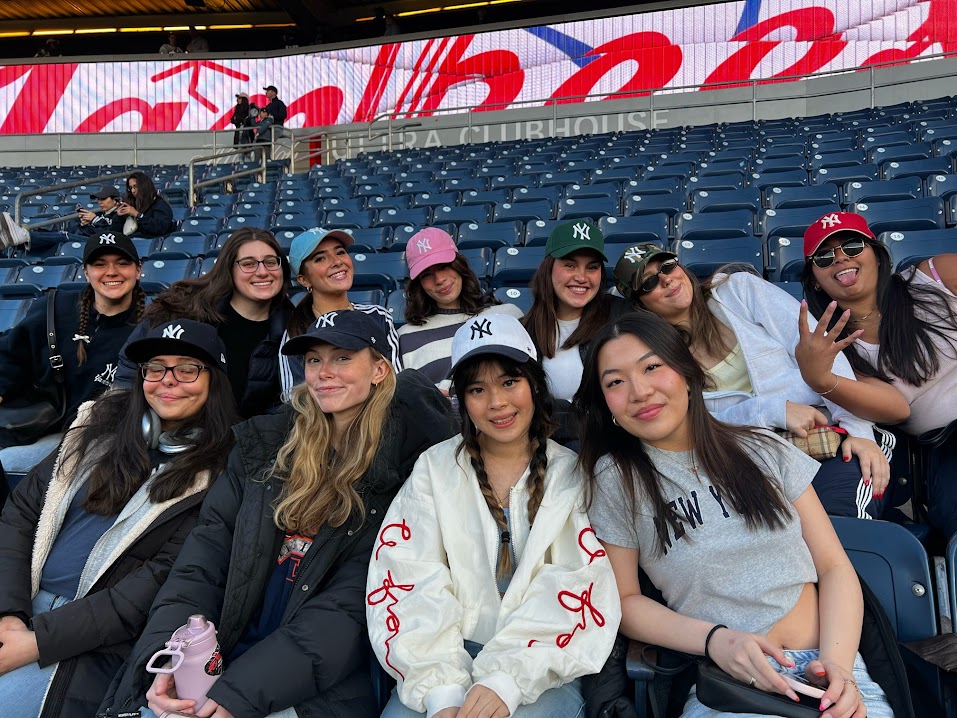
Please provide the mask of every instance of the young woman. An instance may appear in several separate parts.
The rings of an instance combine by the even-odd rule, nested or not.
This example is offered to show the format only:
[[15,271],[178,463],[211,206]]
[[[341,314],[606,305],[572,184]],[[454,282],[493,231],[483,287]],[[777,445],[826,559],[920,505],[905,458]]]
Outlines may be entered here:
[[[707,377],[677,331],[659,318],[644,312],[630,314],[602,330],[594,340],[575,407],[584,420],[581,465],[588,478],[591,522],[613,566],[622,603],[622,632],[632,638],[689,653],[708,656],[730,676],[760,689],[798,698],[776,669],[806,676],[826,689],[820,705],[824,718],[890,718],[893,714],[880,687],[871,680],[857,650],[862,628],[862,596],[857,577],[810,483],[819,469],[815,461],[768,430],[724,424],[708,414],[702,393]],[[722,715],[700,703],[693,688],[682,713],[684,718],[704,718]],[[639,566],[663,594],[666,607],[642,595],[639,583]]]
[[237,128],[233,135],[233,145],[243,144],[243,132],[240,128],[244,127],[249,116],[250,112],[250,107],[249,98],[247,93],[236,93],[236,103],[229,121]]
[[115,714],[149,703],[142,715],[168,715],[167,711],[193,713],[194,702],[176,698],[175,680],[143,670],[152,655],[191,614],[203,614],[215,623],[225,667],[198,715],[225,718],[329,716],[364,718],[375,714],[364,611],[364,581],[383,514],[421,452],[451,434],[447,400],[419,372],[405,372],[397,379],[387,358],[378,350],[388,345],[377,321],[359,311],[324,314],[306,333],[290,341],[283,350],[306,355],[306,382],[294,390],[290,408],[279,413],[255,418],[236,428],[236,444],[226,470],[205,500],[199,524],[187,540],[171,574],[155,602],[148,623],[114,692],[105,703]]
[[[269,411],[278,404],[280,391],[278,349],[292,306],[288,298],[289,269],[282,250],[270,231],[254,228],[243,228],[233,233],[224,244],[212,269],[200,278],[179,281],[153,299],[145,314],[145,320],[130,337],[131,341],[141,336],[152,326],[181,317],[205,322],[216,327],[227,348],[229,378],[242,417],[246,418]],[[135,366],[121,354],[115,385],[124,387],[135,374]]]
[[[909,416],[901,424],[902,431],[915,436],[943,428],[957,419],[957,403],[942,397],[953,397],[957,388],[957,254],[941,254],[894,274],[890,254],[859,215],[848,213],[832,213],[815,222],[804,235],[807,260],[802,279],[808,307],[827,329],[848,347],[844,350],[859,381],[885,381],[901,393],[909,406]],[[928,477],[930,522],[949,537],[957,532],[957,494],[950,477],[957,468],[957,441],[952,440],[932,453]],[[817,351],[818,336],[804,335],[796,353],[803,373],[812,381],[840,385],[849,383],[834,373],[829,357]]]
[[676,256],[653,244],[641,244],[628,248],[614,269],[615,281],[620,292],[637,306],[651,311],[682,330],[690,343],[690,350],[708,376],[707,404],[717,418],[736,424],[791,431],[801,437],[816,426],[836,424],[847,433],[837,457],[822,462],[813,486],[829,514],[866,518],[879,514],[881,504],[871,500],[882,497],[891,477],[888,459],[874,440],[873,421],[898,421],[908,414],[902,395],[880,381],[854,381],[852,372],[833,337],[824,337],[820,351],[832,357],[836,371],[848,380],[842,386],[824,385],[804,380],[794,353],[802,331],[811,331],[799,323],[800,305],[784,292],[750,272],[717,273],[703,286],[679,265]]
[[[296,306],[289,320],[282,343],[304,333],[321,315],[335,311],[355,310],[374,317],[389,340],[387,347],[382,349],[398,373],[403,367],[400,360],[398,339],[392,319],[384,306],[350,302],[348,292],[352,287],[354,272],[352,260],[347,249],[355,240],[345,231],[313,228],[296,237],[290,246],[289,263],[297,281],[309,293]],[[283,401],[288,401],[294,387],[304,381],[304,369],[301,357],[284,354],[280,358]]]
[[125,218],[124,233],[130,236],[149,238],[162,236],[175,230],[176,225],[173,219],[172,209],[168,202],[159,194],[151,178],[144,172],[138,170],[131,173],[127,179],[126,186],[127,193],[117,209],[118,214]]
[[0,521],[0,672],[0,714],[7,718],[91,718],[145,623],[148,610],[196,519],[206,490],[222,469],[233,442],[231,427],[237,417],[222,358],[224,349],[213,328],[185,319],[158,328],[128,348],[130,357],[140,363],[141,378],[129,390],[109,392],[95,402],[84,404],[57,453],[46,459],[12,494]]
[[449,375],[452,338],[456,330],[470,318],[483,313],[504,313],[520,318],[523,312],[512,304],[500,304],[491,293],[483,292],[477,276],[466,259],[459,253],[453,240],[447,232],[437,228],[426,228],[415,234],[408,243],[405,256],[410,272],[410,280],[406,289],[405,325],[398,329],[399,345],[403,367],[419,369],[444,391],[449,389]]
[[551,441],[550,399],[544,373],[529,335],[514,316],[496,314],[470,320],[455,333],[452,350],[452,374],[462,422],[462,434],[426,451],[389,510],[369,568],[367,614],[371,641],[381,664],[399,683],[382,717],[458,717],[569,718],[583,714],[579,677],[599,671],[611,651],[620,617],[614,577],[583,512],[581,475],[574,469],[576,454]]
[[[8,474],[25,474],[54,448],[61,438],[61,426],[69,424],[80,404],[95,397],[111,384],[117,364],[117,355],[144,312],[145,295],[139,284],[141,266],[135,247],[126,236],[107,233],[88,238],[84,247],[83,268],[89,284],[80,293],[57,291],[54,300],[54,325],[63,365],[63,390],[65,398],[64,424],[53,427],[51,433],[20,445],[24,438],[0,429],[0,462]],[[50,296],[46,295],[34,301],[25,319],[0,337],[0,364],[5,367],[0,377],[0,402],[6,405],[28,405],[37,401],[56,385],[47,338],[47,306]]]
[[631,309],[625,301],[606,293],[604,238],[598,227],[584,220],[556,226],[546,243],[546,255],[531,281],[533,304],[523,322],[540,353],[551,393],[556,399],[571,401],[581,381],[583,362],[590,341],[603,325]]

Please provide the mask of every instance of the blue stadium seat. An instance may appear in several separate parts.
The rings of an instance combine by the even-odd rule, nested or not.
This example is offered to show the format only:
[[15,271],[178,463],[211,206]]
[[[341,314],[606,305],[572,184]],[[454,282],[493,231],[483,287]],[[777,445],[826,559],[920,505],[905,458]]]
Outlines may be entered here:
[[823,168],[812,174],[815,185],[831,183],[840,186],[852,181],[864,182],[877,180],[879,176],[879,168],[873,164],[865,164],[857,166],[850,166],[831,168]]
[[[498,189],[482,191],[471,190],[463,193],[458,201],[447,201],[438,206],[455,206],[456,204],[467,205],[479,205],[488,204],[493,205],[510,202],[512,194],[509,189]],[[458,193],[448,193],[455,196]]]
[[940,229],[923,231],[890,231],[881,233],[878,237],[888,248],[895,272],[910,266],[915,265],[930,257],[945,253],[952,253],[957,245],[957,229]]
[[179,231],[161,239],[156,247],[150,254],[150,258],[162,258],[156,256],[157,252],[165,254],[168,259],[177,256],[184,258],[205,255],[209,244],[205,233],[186,231]]
[[673,218],[680,212],[685,211],[685,199],[683,195],[677,192],[647,195],[643,193],[635,193],[627,196],[625,203],[625,216],[635,216],[639,215],[664,213]]
[[375,228],[353,229],[346,230],[353,238],[355,243],[348,248],[350,254],[359,253],[374,253],[380,251],[386,251],[391,243],[393,233],[391,227],[373,227]]
[[678,215],[674,238],[678,241],[687,240],[698,242],[705,240],[722,239],[737,237],[750,237],[754,235],[754,214],[748,209],[737,209],[724,212],[692,213],[686,212]]
[[195,275],[197,277],[205,276],[213,267],[218,257],[210,255],[202,259]]
[[777,236],[767,240],[767,253],[766,267],[768,279],[774,282],[793,284],[798,283],[806,261],[803,249],[803,239],[793,237]]
[[218,217],[210,216],[194,216],[187,218],[181,222],[180,228],[184,231],[195,232],[203,234],[216,233],[222,228],[223,219]]
[[772,285],[785,292],[800,302],[804,299],[803,286],[800,281],[785,281],[781,282],[771,282]]
[[529,187],[537,185],[535,176],[503,175],[497,176],[492,176],[489,185],[490,189],[504,189],[511,190]]
[[747,188],[746,189],[713,191],[707,190],[694,190],[691,196],[691,210],[696,213],[719,212],[740,209],[746,209],[756,214],[761,211],[762,207],[761,193],[757,189]]
[[773,187],[798,187],[808,185],[808,173],[802,169],[796,169],[788,171],[778,171],[766,173],[754,172],[749,179],[749,185],[760,190]]
[[319,207],[323,210],[333,211],[337,210],[342,211],[360,211],[368,208],[367,202],[368,198],[364,197],[347,198],[331,197],[322,198]]
[[149,294],[154,294],[167,288],[172,284],[177,281],[193,277],[201,264],[194,259],[148,259],[142,263],[141,287]]
[[400,288],[390,293],[385,304],[395,327],[398,328],[406,323],[405,312],[407,299],[404,290]]
[[482,248],[460,249],[460,254],[466,259],[480,281],[485,284],[491,279],[494,263],[495,252],[489,248],[486,247]]
[[813,154],[810,160],[810,171],[816,172],[823,168],[831,169],[841,167],[856,167],[867,163],[868,159],[864,150],[858,149],[839,152],[822,154]]
[[403,257],[397,252],[385,252],[387,253],[367,254],[360,253],[352,255],[354,271],[353,289],[379,289],[385,292],[391,292],[401,286],[408,277],[408,269]]
[[523,223],[518,221],[506,222],[502,221],[492,224],[464,223],[459,226],[457,247],[461,250],[484,247],[496,250],[505,247],[521,245],[524,232]]
[[[440,191],[445,192],[456,191],[461,192],[489,190],[489,179],[485,177],[470,177],[472,178],[459,179],[457,178],[443,181],[440,184],[441,189],[433,190],[437,192]],[[424,192],[425,190],[419,190]]]
[[268,213],[258,215],[239,214],[230,216],[226,221],[223,228],[234,231],[246,227],[264,228],[267,223],[268,217]]
[[791,209],[784,209],[780,210],[768,209],[764,211],[759,223],[766,241],[776,236],[802,237],[807,228],[815,221],[827,213],[841,211],[840,206],[835,204],[830,206],[819,206]]
[[425,227],[432,223],[432,212],[430,207],[417,207],[408,209],[385,209],[378,212],[373,225],[368,225],[377,227],[390,226],[415,225],[421,227]]
[[442,206],[433,208],[433,221],[438,224],[487,223],[491,220],[493,205],[488,203],[459,206]]
[[512,304],[518,307],[523,313],[527,314],[533,303],[533,296],[531,290],[527,287],[500,287],[494,290],[494,297],[504,304]]
[[938,174],[947,174],[953,171],[952,160],[948,157],[937,157],[929,159],[896,162],[890,162],[882,166],[883,178],[888,180],[906,177],[919,177],[923,179]]
[[362,211],[332,211],[326,213],[326,225],[330,228],[338,228],[345,229],[350,228],[357,229],[369,227],[373,226],[376,214],[375,210],[364,210]]
[[423,193],[412,196],[412,207],[425,207],[454,206],[460,203],[462,196],[460,192],[445,192],[443,193]]
[[512,193],[512,197],[510,201],[513,203],[540,200],[546,200],[555,205],[564,197],[565,189],[561,186],[551,186],[539,188],[519,188]]
[[670,233],[670,222],[667,214],[661,213],[632,217],[604,217],[600,219],[598,225],[602,232],[605,239],[606,245],[615,244],[632,244],[640,242],[655,242],[663,246],[667,244]]
[[859,203],[847,209],[862,216],[866,219],[872,231],[876,234],[886,231],[898,231],[939,229],[945,227],[944,203],[937,197],[928,197],[919,199],[881,202],[875,204]]
[[397,196],[375,196],[367,198],[367,208],[380,211],[391,209],[404,210],[413,208],[413,195],[399,195]]
[[[211,217],[223,219],[230,214],[229,209],[234,202],[212,203],[207,203],[204,198],[204,203],[194,207],[191,216],[198,217]],[[222,195],[213,195],[213,197],[219,197]]]
[[764,276],[763,242],[758,237],[741,237],[739,238],[717,239],[695,242],[686,240],[673,242],[673,250],[682,266],[700,278],[708,277],[724,264],[735,262],[748,263],[754,266],[759,275]]
[[686,192],[691,193],[701,190],[712,191],[723,191],[744,189],[747,185],[747,177],[746,173],[738,171],[732,172],[727,171],[719,173],[716,172],[708,175],[690,178],[687,184]]
[[[957,194],[957,174],[939,174],[928,177],[926,181],[927,191],[927,196],[939,197],[946,202],[950,201],[951,197]],[[919,178],[910,178],[902,180],[894,180],[899,182],[912,181],[919,183]]]
[[499,222],[503,221],[507,222],[516,221],[526,222],[532,220],[551,220],[554,216],[554,204],[546,199],[499,204],[495,207],[493,213],[493,222]]
[[54,251],[54,257],[69,257],[81,260],[86,243],[73,241],[75,242],[61,242]]
[[527,287],[530,280],[545,256],[545,246],[534,246],[532,247],[511,247],[496,252],[493,274],[493,286],[497,288],[506,286]]
[[5,332],[22,320],[33,300],[30,298],[9,298],[7,299],[0,299],[0,333]]
[[829,184],[804,187],[773,187],[766,191],[769,206],[773,209],[787,209],[838,204],[840,199],[839,195],[840,191],[836,185]]
[[353,303],[386,306],[386,295],[381,289],[373,289],[369,290],[350,290],[347,294],[349,301]]
[[890,147],[880,146],[868,150],[868,161],[876,164],[882,168],[886,164],[894,161],[899,162],[929,159],[933,156],[933,149],[930,142],[913,142],[908,144]]
[[567,220],[536,220],[525,223],[524,245],[529,247],[545,245],[552,231],[559,225],[567,223]]
[[[859,203],[871,203],[909,199],[916,199],[923,196],[921,179],[917,177],[901,178],[902,179],[864,182],[853,181],[844,185],[844,203],[849,206]],[[957,189],[957,181],[954,188]]]
[[288,253],[292,243],[296,237],[304,232],[309,228],[305,225],[277,225],[270,228],[270,230],[281,247]]
[[7,271],[7,275],[0,289],[0,296],[39,296],[43,291],[73,281],[78,264],[74,263],[65,264],[51,265],[35,264],[18,268],[13,266]]

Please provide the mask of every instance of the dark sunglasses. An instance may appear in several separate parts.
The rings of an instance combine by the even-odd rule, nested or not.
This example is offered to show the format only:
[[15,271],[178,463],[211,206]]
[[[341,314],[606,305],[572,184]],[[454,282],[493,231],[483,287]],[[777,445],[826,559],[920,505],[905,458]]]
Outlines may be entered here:
[[864,239],[851,239],[842,243],[837,247],[819,251],[813,254],[809,259],[819,268],[826,268],[832,265],[836,257],[836,249],[840,249],[845,256],[849,258],[855,257],[859,255],[864,251],[865,243]]
[[639,283],[640,275],[636,274],[633,281],[633,288],[641,294],[651,293],[659,284],[661,274],[669,275],[679,266],[677,258],[672,258],[661,262],[659,269],[656,273],[648,276]]

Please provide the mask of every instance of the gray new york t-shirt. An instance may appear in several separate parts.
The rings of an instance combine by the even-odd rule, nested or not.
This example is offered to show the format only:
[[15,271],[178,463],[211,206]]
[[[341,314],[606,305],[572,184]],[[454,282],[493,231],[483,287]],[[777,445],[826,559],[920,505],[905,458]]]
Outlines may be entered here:
[[[633,514],[617,468],[606,455],[596,466],[597,486],[588,516],[599,539],[613,545],[640,549],[639,564],[662,593],[668,606],[683,615],[730,626],[735,629],[765,635],[796,603],[806,582],[817,582],[817,574],[795,510],[786,528],[773,531],[763,527],[749,530],[743,518],[724,499],[699,467],[700,478],[691,471],[691,452],[669,452],[645,445],[645,450],[663,478],[663,499],[672,505],[680,518],[680,528],[677,532],[652,514],[650,504],[636,485],[637,512]],[[779,483],[787,500],[793,502],[808,488],[821,464],[770,432],[760,430],[771,442],[749,439],[744,442],[757,464]],[[655,552],[658,525],[663,532],[660,554]]]

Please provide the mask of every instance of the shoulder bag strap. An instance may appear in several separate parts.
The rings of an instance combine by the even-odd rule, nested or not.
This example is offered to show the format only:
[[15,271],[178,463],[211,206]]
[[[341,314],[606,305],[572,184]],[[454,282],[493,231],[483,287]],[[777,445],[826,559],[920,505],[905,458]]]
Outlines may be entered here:
[[49,358],[50,364],[54,371],[55,380],[61,385],[64,381],[64,375],[63,368],[64,364],[62,355],[59,352],[54,320],[55,312],[56,287],[48,292],[48,300],[46,322],[46,335],[49,351]]

